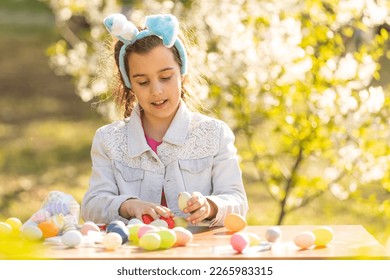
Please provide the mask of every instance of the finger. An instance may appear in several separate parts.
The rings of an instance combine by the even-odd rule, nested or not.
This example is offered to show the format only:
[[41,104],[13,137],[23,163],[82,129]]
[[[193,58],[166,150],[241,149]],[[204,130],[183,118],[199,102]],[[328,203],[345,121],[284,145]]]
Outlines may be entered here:
[[159,215],[157,213],[156,208],[155,210],[156,206],[148,208],[147,208],[145,212],[145,214],[147,214],[151,216],[154,220],[159,219]]
[[157,205],[159,206],[155,206],[155,208],[154,208],[157,214],[166,218],[170,216],[171,212],[169,208],[163,206]]
[[207,211],[206,207],[201,207],[196,211],[191,214],[187,219],[187,221],[193,224],[199,223],[200,222],[204,220],[207,216]]
[[190,206],[195,203],[199,201],[200,201],[203,196],[200,192],[193,192],[191,196],[191,198],[188,202],[189,207]]

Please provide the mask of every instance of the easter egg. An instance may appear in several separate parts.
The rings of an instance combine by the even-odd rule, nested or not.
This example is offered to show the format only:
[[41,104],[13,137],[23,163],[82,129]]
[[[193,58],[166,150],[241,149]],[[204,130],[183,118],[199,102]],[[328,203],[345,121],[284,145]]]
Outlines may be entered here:
[[115,232],[119,234],[121,236],[122,240],[122,244],[126,244],[124,243],[128,242],[129,234],[129,229],[125,226],[116,225],[116,226],[111,227],[110,231],[108,232]]
[[100,231],[99,227],[93,222],[91,221],[87,221],[81,226],[80,231],[83,235],[87,235],[88,233],[88,231],[93,231],[100,232]]
[[161,242],[161,238],[159,234],[154,232],[146,232],[139,240],[139,246],[144,249],[147,250],[151,251],[152,250],[156,250],[160,248]]
[[255,246],[259,245],[261,241],[261,237],[258,235],[254,233],[247,233],[248,236],[250,240],[250,242],[249,246]]
[[312,231],[315,236],[315,243],[313,243],[317,246],[325,246],[333,240],[333,236],[334,236],[332,228],[328,226],[321,226],[316,228]]
[[240,253],[246,248],[249,246],[250,242],[249,236],[246,233],[242,232],[236,232],[231,236],[230,243],[234,250]]
[[107,250],[113,251],[120,247],[122,243],[122,238],[118,233],[114,232],[110,232],[105,235],[104,235],[102,239],[102,243],[103,247]]
[[175,232],[176,236],[176,241],[174,245],[175,246],[184,246],[191,242],[193,239],[193,235],[190,231],[185,228],[181,227],[176,227],[172,229]]
[[271,227],[266,230],[265,235],[266,240],[270,242],[276,242],[281,238],[282,234],[282,232],[280,228],[275,226],[276,227]]
[[171,229],[164,229],[159,231],[158,230],[157,235],[158,233],[161,239],[160,249],[167,249],[172,247],[176,242],[176,236],[175,232]]
[[40,228],[36,225],[28,225],[24,226],[21,232],[21,236],[26,240],[31,241],[37,241],[42,239],[43,235],[43,234]]
[[237,232],[244,229],[246,227],[247,223],[244,217],[241,215],[235,213],[231,213],[227,215],[224,221],[224,224],[227,229],[233,232]]
[[161,219],[156,219],[158,220],[155,220],[148,225],[152,225],[158,227],[163,227],[168,228],[168,226],[167,222]]
[[111,222],[107,225],[106,230],[108,232],[110,232],[112,227],[117,226],[126,227],[125,223],[124,222],[119,220],[116,220]]
[[142,216],[142,220],[144,224],[149,224],[155,220],[150,216],[151,215],[145,214],[143,215]]
[[139,239],[138,234],[139,228],[144,224],[136,224],[134,225],[127,226],[128,230],[129,228],[129,240],[134,243],[138,243]]
[[76,230],[69,230],[62,235],[61,240],[64,245],[68,247],[75,247],[79,245],[81,243],[82,239],[82,235],[80,231]]
[[178,206],[181,211],[182,211],[187,207],[187,203],[191,198],[191,194],[187,192],[180,192],[178,196]]
[[6,223],[10,225],[12,228],[13,233],[19,233],[20,227],[21,229],[22,224],[21,220],[15,217],[11,217],[6,220]]
[[44,238],[47,238],[57,236],[59,232],[59,228],[53,223],[49,221],[45,221],[38,224],[38,226],[42,232]]
[[136,218],[132,218],[134,219],[129,220],[127,225],[140,224],[144,223],[140,220]]
[[180,217],[176,216],[173,218],[174,222],[174,227],[181,227],[186,228],[188,227],[188,223],[186,219],[184,217]]
[[138,239],[140,239],[143,235],[149,231],[154,230],[158,229],[157,228],[156,226],[149,224],[143,224],[145,225],[141,225],[138,230]]
[[315,240],[315,236],[313,232],[309,231],[305,231],[298,234],[294,237],[294,243],[299,247],[302,249],[306,249],[314,245]]
[[4,222],[0,222],[0,237],[10,236],[12,233],[12,229],[11,225],[8,225],[10,224]]
[[170,217],[162,217],[161,215],[160,220],[161,220],[165,221],[167,224],[169,229],[173,229],[175,227],[175,223],[172,217],[168,216]]

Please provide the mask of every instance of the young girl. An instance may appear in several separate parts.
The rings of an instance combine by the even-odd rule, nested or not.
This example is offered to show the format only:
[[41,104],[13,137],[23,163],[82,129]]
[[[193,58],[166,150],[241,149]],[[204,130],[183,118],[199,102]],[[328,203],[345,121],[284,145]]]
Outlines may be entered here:
[[[91,149],[92,171],[89,188],[84,196],[81,207],[82,219],[99,223],[108,223],[114,220],[121,220],[125,222],[133,218],[142,219],[142,215],[147,214],[155,219],[177,215],[186,217],[189,223],[196,224],[205,220],[212,226],[222,226],[225,216],[230,213],[237,213],[246,216],[248,205],[234,143],[234,135],[225,123],[190,110],[186,103],[190,97],[186,91],[187,53],[182,41],[178,37],[178,21],[173,15],[156,15],[146,17],[144,30],[137,28],[121,14],[115,14],[106,18],[104,22],[110,33],[119,39],[115,46],[115,58],[119,71],[121,84],[117,101],[124,110],[124,119],[105,126],[97,130]],[[178,196],[179,192],[189,192],[192,196],[183,212],[178,208]]]

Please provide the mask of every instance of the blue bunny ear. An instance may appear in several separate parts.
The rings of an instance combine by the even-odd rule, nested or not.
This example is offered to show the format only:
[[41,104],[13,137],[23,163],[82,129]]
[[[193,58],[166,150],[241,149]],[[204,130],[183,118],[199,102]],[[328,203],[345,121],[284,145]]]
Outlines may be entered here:
[[138,34],[138,30],[134,24],[128,21],[126,17],[122,14],[112,14],[104,19],[104,24],[109,32],[120,40],[126,43],[127,43],[134,39],[137,34]]
[[145,24],[146,28],[162,39],[164,46],[169,48],[173,46],[177,38],[178,34],[179,27],[179,23],[176,17],[167,13],[166,15],[156,15],[146,16],[145,20]]

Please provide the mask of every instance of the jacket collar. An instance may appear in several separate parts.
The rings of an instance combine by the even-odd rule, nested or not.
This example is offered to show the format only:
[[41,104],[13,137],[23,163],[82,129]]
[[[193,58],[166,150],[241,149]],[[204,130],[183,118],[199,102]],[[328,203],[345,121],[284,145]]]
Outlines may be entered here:
[[[128,146],[129,156],[132,157],[140,156],[143,153],[152,150],[147,143],[145,137],[141,119],[141,113],[139,103],[134,108],[128,121],[127,131],[128,135]],[[166,133],[163,138],[163,142],[166,142],[171,144],[180,146],[184,144],[186,138],[189,130],[189,126],[191,117],[191,112],[183,101],[180,102],[179,108]]]

